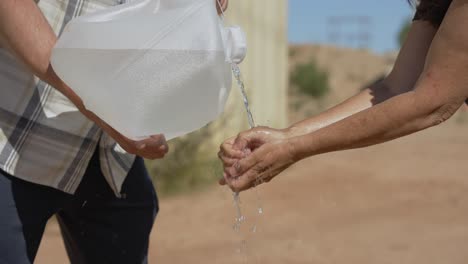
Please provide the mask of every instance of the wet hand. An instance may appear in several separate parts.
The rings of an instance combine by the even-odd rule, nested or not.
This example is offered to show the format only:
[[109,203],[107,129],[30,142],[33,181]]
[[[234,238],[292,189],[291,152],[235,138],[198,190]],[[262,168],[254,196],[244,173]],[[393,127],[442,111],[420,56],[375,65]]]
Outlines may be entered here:
[[266,127],[257,127],[241,133],[236,137],[226,140],[220,147],[218,155],[222,162],[225,170],[225,176],[218,182],[222,185],[226,185],[226,178],[230,177],[229,172],[232,166],[242,159],[250,155],[254,151],[265,144],[275,141],[284,140],[290,137],[291,133],[289,129],[279,130]]
[[229,139],[224,142],[220,147],[220,151],[218,152],[218,156],[223,163],[225,169],[230,167],[240,159],[245,157],[253,151],[264,144],[275,140],[279,140],[284,139],[289,137],[289,130],[282,130],[274,129],[266,127],[255,127],[255,128],[245,131],[241,133],[237,136]]
[[234,192],[240,192],[270,181],[279,174],[297,161],[295,157],[294,148],[290,143],[288,139],[284,139],[266,143],[261,146],[249,155],[239,160],[225,171],[224,179],[221,183],[227,184]]

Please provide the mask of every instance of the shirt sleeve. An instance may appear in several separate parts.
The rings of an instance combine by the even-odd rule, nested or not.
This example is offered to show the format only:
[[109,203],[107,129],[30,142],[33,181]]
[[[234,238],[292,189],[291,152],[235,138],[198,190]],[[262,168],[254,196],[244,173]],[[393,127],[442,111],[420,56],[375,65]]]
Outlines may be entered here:
[[452,1],[453,0],[420,0],[418,5],[416,11],[413,21],[417,21],[417,20],[430,22],[434,27],[438,28],[442,22],[449,7]]

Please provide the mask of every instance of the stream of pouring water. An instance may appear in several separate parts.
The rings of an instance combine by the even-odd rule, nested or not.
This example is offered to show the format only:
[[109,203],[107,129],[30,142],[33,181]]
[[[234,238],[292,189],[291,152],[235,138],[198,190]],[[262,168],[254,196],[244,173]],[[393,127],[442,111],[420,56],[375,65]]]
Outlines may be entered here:
[[[232,64],[232,71],[237,82],[237,84],[241,93],[246,111],[249,125],[250,128],[255,128],[255,123],[250,108],[248,98],[246,93],[239,66],[236,64]],[[236,208],[237,217],[236,218],[236,222],[233,229],[237,232],[240,231],[241,224],[245,221],[245,216],[243,216],[240,205],[240,198],[239,193],[233,193],[234,201]],[[256,188],[254,188],[255,196],[256,196],[257,204],[258,214],[263,214],[263,207],[261,206],[261,202],[260,197]],[[256,233],[257,229],[257,225],[255,224],[252,228],[252,232]],[[255,183],[255,187],[262,183],[258,179]],[[242,242],[245,244],[245,241]]]
[[232,64],[232,71],[237,82],[237,84],[239,88],[242,95],[245,108],[246,109],[249,126],[250,128],[254,128],[256,126],[251,112],[247,95],[245,90],[244,83],[242,79],[240,68],[236,63]]

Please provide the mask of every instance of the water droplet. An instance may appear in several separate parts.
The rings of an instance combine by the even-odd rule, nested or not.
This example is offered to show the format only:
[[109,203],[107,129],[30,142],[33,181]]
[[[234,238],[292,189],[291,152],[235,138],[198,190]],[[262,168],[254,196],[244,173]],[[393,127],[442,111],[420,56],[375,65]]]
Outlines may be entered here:
[[257,227],[255,224],[252,228],[252,233],[256,233],[257,229]]
[[263,214],[263,209],[264,208],[260,207],[258,209],[258,214]]

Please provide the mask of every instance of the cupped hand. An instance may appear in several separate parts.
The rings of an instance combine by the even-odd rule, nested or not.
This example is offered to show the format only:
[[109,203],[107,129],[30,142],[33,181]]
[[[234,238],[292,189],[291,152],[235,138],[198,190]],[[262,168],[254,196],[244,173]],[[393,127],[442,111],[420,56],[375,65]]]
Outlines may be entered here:
[[270,142],[277,140],[285,139],[290,136],[288,130],[280,130],[267,127],[257,127],[240,133],[235,137],[231,138],[222,143],[220,147],[220,151],[218,152],[218,156],[221,160],[225,168],[228,168],[235,164],[238,160],[247,156],[253,151],[264,144]]
[[257,148],[249,155],[239,160],[232,166],[226,170],[222,184],[226,184],[235,192],[240,192],[270,181],[279,174],[297,161],[295,155],[293,146],[287,138],[266,143]]
[[225,173],[223,178],[218,182],[222,185],[225,185],[233,177],[231,174],[232,167],[240,161],[240,160],[250,156],[252,152],[254,152],[266,144],[286,140],[291,136],[291,132],[287,129],[281,130],[264,127],[257,127],[250,130],[242,132],[236,137],[226,140],[220,147],[218,155],[223,164]]

